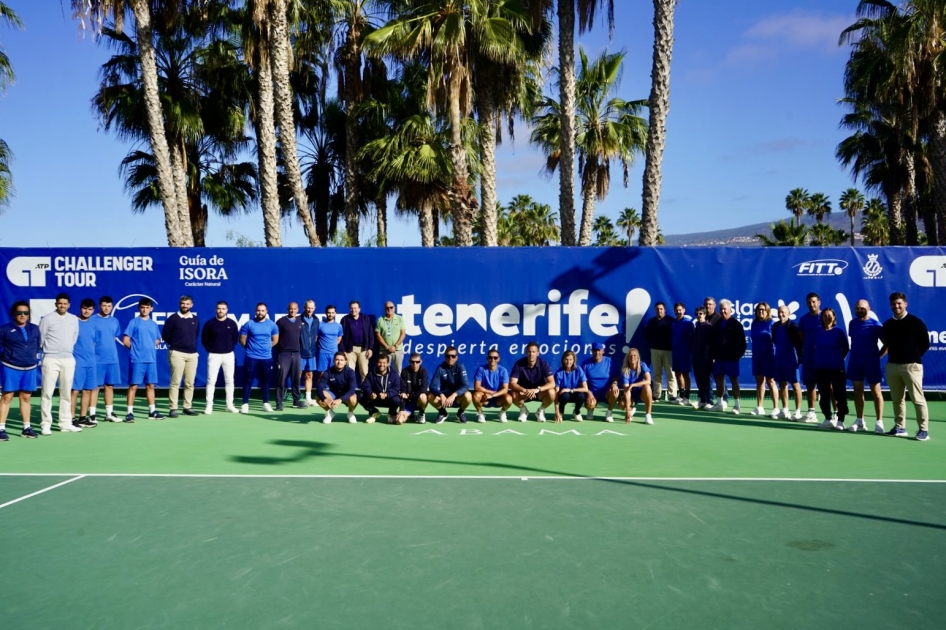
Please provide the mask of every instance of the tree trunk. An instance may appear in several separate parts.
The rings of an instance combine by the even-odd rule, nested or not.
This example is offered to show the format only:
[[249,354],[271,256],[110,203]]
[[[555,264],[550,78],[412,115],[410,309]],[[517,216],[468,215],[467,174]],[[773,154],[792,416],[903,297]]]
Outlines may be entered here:
[[597,173],[596,169],[588,168],[589,174],[587,179],[583,178],[582,183],[583,204],[582,209],[582,220],[580,228],[579,243],[580,246],[589,246],[591,243],[592,228],[596,197],[597,185]]
[[901,201],[900,191],[898,185],[889,185],[884,188],[885,197],[887,198],[887,205],[889,245],[904,245],[902,224]]
[[946,243],[946,111],[939,109],[934,114],[929,138],[932,167],[933,189],[933,202],[937,227],[937,235],[936,242],[942,244]]
[[481,140],[480,144],[483,173],[480,180],[481,187],[482,245],[493,247],[497,246],[498,237],[497,233],[496,196],[496,135],[497,115],[493,97],[492,86],[487,79],[477,95],[478,104]]
[[466,153],[462,143],[462,124],[460,100],[460,87],[456,78],[451,77],[449,101],[451,129],[451,145],[450,150],[453,169],[453,180],[449,195],[452,207],[453,229],[454,238],[458,247],[472,246],[472,223],[475,216],[475,209],[470,199]]
[[353,112],[359,100],[361,67],[360,60],[358,11],[349,21],[344,53],[345,57],[345,86],[344,93],[346,112],[346,149],[344,163],[344,186],[346,231],[351,247],[359,247],[359,222],[357,162],[356,158],[358,150],[358,122]]
[[157,65],[153,41],[150,7],[147,0],[133,0],[131,7],[135,17],[142,78],[144,102],[147,116],[149,137],[157,173],[157,181],[165,215],[165,225],[169,246],[176,247],[184,246],[187,241],[180,220],[181,202],[176,189],[169,148],[165,134],[164,119],[159,93]]
[[432,240],[433,242],[431,246],[435,246],[439,245],[440,237],[440,228],[441,220],[440,211],[433,207],[431,211],[432,217]]
[[642,216],[640,231],[640,246],[653,246],[657,245],[658,223],[658,213],[662,182],[662,161],[666,139],[666,121],[669,109],[670,87],[670,74],[673,43],[674,11],[676,0],[653,0],[654,8],[654,39],[652,71],[651,75],[652,87],[649,99],[649,127],[646,148],[645,168],[643,177]]
[[375,200],[376,214],[376,241],[377,247],[387,247],[387,199],[386,195],[382,194]]
[[576,245],[574,189],[575,167],[575,112],[576,108],[575,85],[575,0],[557,0],[559,32],[559,50],[561,125],[561,157],[558,165],[559,173],[559,210],[561,225],[561,241],[563,246],[572,246]]
[[916,184],[915,155],[911,150],[904,150],[901,157],[905,176],[902,204],[902,208],[906,240],[906,245],[913,246],[918,244],[918,215]]
[[850,243],[851,247],[855,247],[855,213],[849,214],[850,224]]
[[189,200],[190,222],[192,233],[193,243],[195,247],[205,247],[205,237],[208,220],[208,210],[206,205],[201,203],[200,193],[199,189],[189,191]]
[[434,218],[432,210],[430,206],[425,205],[419,209],[419,224],[423,247],[433,247],[435,242],[434,231]]
[[176,142],[169,142],[171,161],[175,190],[179,199],[183,198],[187,201],[183,206],[179,206],[178,219],[182,232],[181,246],[190,247],[194,245],[190,214],[190,205],[188,191],[188,182],[186,157],[183,146],[183,140]]
[[291,47],[288,28],[286,0],[277,0],[270,6],[270,58],[272,66],[272,82],[274,89],[275,103],[274,114],[279,130],[279,136],[286,172],[295,202],[297,214],[304,227],[310,246],[321,246],[312,220],[304,185],[302,180],[296,144],[296,132],[292,107],[293,95],[289,80],[290,70]]
[[258,96],[255,128],[256,132],[262,209],[264,222],[264,239],[267,247],[281,247],[280,212],[276,158],[276,151],[272,76],[268,56],[261,43],[260,58],[257,69]]

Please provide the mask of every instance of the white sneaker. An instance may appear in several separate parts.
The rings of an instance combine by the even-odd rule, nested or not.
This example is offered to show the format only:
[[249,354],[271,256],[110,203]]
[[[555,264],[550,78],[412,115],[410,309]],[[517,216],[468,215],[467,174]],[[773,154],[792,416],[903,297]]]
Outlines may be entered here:
[[881,435],[885,434],[885,428],[882,420],[878,420],[875,422],[875,426],[874,430],[875,434],[881,434]]
[[81,432],[82,428],[75,426],[71,424],[64,424],[59,426],[60,433],[77,432]]
[[770,415],[770,418],[774,420],[778,420],[781,416],[780,410],[776,407]]
[[653,425],[653,421],[652,416],[651,414],[646,414],[645,417],[645,424],[648,425]]
[[264,412],[273,412],[273,409],[270,403],[263,403],[262,407]]
[[239,413],[238,409],[235,406],[231,405],[227,405],[226,410],[227,412],[234,413]]
[[245,403],[243,404],[242,404],[240,409],[240,413],[244,414],[248,414],[249,412],[249,405]]
[[834,418],[830,418],[819,424],[818,423],[818,428],[825,429],[833,429],[837,428],[837,423],[832,419]]
[[477,416],[477,422],[480,423],[484,423],[486,422],[485,415],[482,413],[478,413]]
[[330,424],[333,420],[335,416],[335,411],[331,409],[327,409],[323,421],[324,424]]
[[208,415],[212,414],[213,410],[213,405],[208,403],[205,407],[205,415]]
[[765,411],[763,407],[760,406],[755,408],[750,412],[750,415],[755,416],[763,416],[765,415]]
[[[371,414],[370,414],[368,418],[366,419],[366,423],[369,424],[375,423],[376,421],[380,416],[380,412],[375,412]],[[351,414],[349,414],[349,422],[351,422]]]
[[114,423],[118,423],[122,422],[122,419],[121,419],[112,413],[108,413],[105,417],[106,421]]
[[837,413],[833,413],[831,418],[837,425],[838,417]]
[[712,411],[724,411],[726,407],[726,402],[722,399],[718,399],[716,403],[706,408],[707,410]]
[[352,412],[348,412],[347,417],[348,422],[351,423],[357,423],[356,415]]
[[[733,409],[732,410],[732,414],[736,415],[740,415],[741,411],[740,407],[740,403],[737,401],[734,405]],[[725,400],[724,403],[725,405]]]
[[525,408],[520,411],[518,418],[518,422],[526,422],[528,418],[528,412]]
[[803,417],[800,409],[796,409],[792,417],[792,419],[796,422],[802,421]]
[[804,419],[804,423],[817,423],[817,416],[813,410],[809,410],[806,415]]
[[574,420],[577,422],[583,422],[583,416],[579,413],[574,415]]
[[614,421],[613,418],[613,414],[612,410],[609,409],[606,413],[605,420],[605,422],[611,423]]
[[690,406],[690,404],[689,400],[679,396],[678,400],[678,404],[681,406]]
[[701,409],[705,408],[705,404],[698,401],[694,401],[691,406],[695,409]]
[[505,411],[501,411],[498,418],[500,423],[506,423],[507,421],[507,415]]
[[629,413],[629,415],[632,419],[636,412],[636,407],[631,407]]
[[52,433],[51,428],[47,427],[41,427],[41,435],[48,436],[52,435]]
[[861,431],[865,431],[866,429],[864,422],[862,418],[857,418],[854,423],[853,423],[848,427],[848,431],[854,433]]
[[538,422],[546,422],[546,420],[544,411],[545,410],[540,408],[537,413],[536,417]]

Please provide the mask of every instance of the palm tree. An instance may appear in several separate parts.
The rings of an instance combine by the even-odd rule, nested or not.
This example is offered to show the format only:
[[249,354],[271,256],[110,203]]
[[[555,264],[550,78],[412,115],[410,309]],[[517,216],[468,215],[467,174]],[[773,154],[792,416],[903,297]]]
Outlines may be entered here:
[[848,240],[848,235],[842,230],[834,228],[829,224],[819,222],[812,226],[808,233],[811,237],[810,245],[823,247],[828,246],[835,246],[843,244]]
[[[607,98],[617,89],[625,53],[604,53],[591,63],[584,51],[580,49],[580,67],[577,88],[577,123],[575,144],[578,151],[582,181],[583,209],[579,245],[590,245],[595,200],[606,198],[609,189],[611,159],[620,160],[624,170],[624,185],[627,186],[628,170],[635,153],[643,153],[647,125],[638,115],[644,105],[644,101],[626,101],[617,97]],[[551,175],[560,164],[562,140],[560,106],[554,99],[546,96],[533,119],[532,143],[543,149],[547,157],[545,168]]]
[[12,175],[10,167],[13,159],[12,153],[9,149],[8,145],[4,140],[0,139],[0,212],[8,204],[10,199],[14,194],[15,190],[13,186]]
[[810,196],[809,203],[807,210],[808,215],[815,217],[817,223],[821,223],[826,215],[831,214],[831,203],[829,197],[822,193],[815,193]]
[[649,100],[649,126],[647,140],[645,169],[643,179],[642,223],[640,245],[645,246],[657,245],[658,223],[657,217],[662,181],[662,163],[666,134],[666,120],[669,109],[670,87],[670,71],[673,43],[674,11],[677,0],[653,0],[654,8],[654,36],[653,59],[651,76],[652,84]]
[[[139,57],[144,109],[146,114],[148,136],[155,161],[159,190],[165,214],[165,224],[169,245],[179,247],[193,246],[186,194],[186,175],[181,148],[169,143],[166,137],[157,66],[152,19],[152,3],[148,0],[70,0],[74,15],[80,19],[83,27],[87,24],[99,30],[109,18],[114,19],[115,32],[122,33],[126,13],[130,11],[135,21],[136,53]],[[176,6],[169,4],[168,9],[170,14]],[[169,15],[165,18],[173,21]]]
[[810,195],[806,188],[797,188],[790,191],[785,200],[786,207],[793,216],[796,227],[801,224],[801,218],[806,212],[810,202]]
[[639,228],[641,223],[641,218],[638,212],[635,208],[625,207],[617,221],[616,226],[625,230],[627,237],[627,242],[629,245],[633,244],[633,237],[635,230]]
[[529,195],[516,195],[505,208],[498,208],[498,230],[500,245],[509,246],[546,246],[560,241],[560,234],[557,214],[552,211],[550,205],[537,203]]
[[597,216],[594,221],[592,228],[596,238],[594,245],[600,247],[612,247],[619,246],[621,243],[609,218],[604,216]]
[[[13,155],[6,142],[0,139],[0,209],[7,205],[14,192],[10,167],[13,159]],[[0,95],[4,94],[8,85],[14,83],[15,77],[8,57],[0,46]],[[0,0],[0,25],[5,24],[14,28],[22,28],[22,23],[16,13]]]
[[867,203],[862,214],[861,231],[865,245],[880,246],[889,244],[889,234],[888,223],[885,206],[881,200],[877,198],[871,198]]
[[854,240],[855,228],[854,221],[857,214],[864,209],[865,201],[864,195],[857,188],[849,188],[842,193],[839,202],[839,207],[846,213],[850,220],[850,244],[853,248],[855,244]]
[[760,241],[763,246],[800,246],[804,245],[808,234],[808,230],[807,226],[791,222],[787,223],[783,220],[778,220],[780,222],[771,224],[771,236],[760,234],[755,235]]

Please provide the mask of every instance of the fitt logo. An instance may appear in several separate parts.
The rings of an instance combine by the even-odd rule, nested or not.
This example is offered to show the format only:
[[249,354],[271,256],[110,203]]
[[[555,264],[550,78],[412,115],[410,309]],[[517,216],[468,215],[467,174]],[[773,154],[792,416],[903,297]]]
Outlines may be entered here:
[[14,257],[8,264],[6,270],[8,280],[15,286],[24,287],[46,287],[46,274],[51,268],[51,257]]

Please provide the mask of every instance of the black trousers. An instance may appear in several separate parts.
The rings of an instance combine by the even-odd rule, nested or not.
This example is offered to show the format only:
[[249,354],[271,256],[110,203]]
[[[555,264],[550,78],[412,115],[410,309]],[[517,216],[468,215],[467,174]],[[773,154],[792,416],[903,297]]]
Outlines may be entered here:
[[285,396],[287,378],[290,380],[293,403],[299,403],[301,398],[300,388],[301,370],[300,352],[280,352],[277,357],[276,374],[276,398],[277,404],[281,404]]
[[693,363],[693,371],[695,375],[698,391],[698,401],[704,403],[712,403],[711,386],[712,360],[701,360],[694,358]]
[[827,419],[833,415],[832,400],[832,393],[837,405],[838,422],[842,424],[849,410],[847,400],[846,386],[847,381],[845,369],[819,369],[814,372],[820,399],[820,409]]
[[558,394],[557,402],[559,411],[561,414],[565,414],[565,405],[569,403],[574,403],[576,414],[586,403],[587,395],[583,392],[569,392]]
[[394,398],[376,399],[372,400],[367,396],[361,396],[360,403],[363,408],[370,414],[378,412],[385,412],[390,416],[396,416],[401,406],[401,401],[400,397]]

